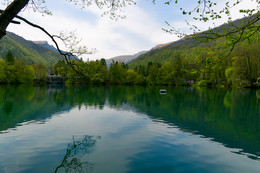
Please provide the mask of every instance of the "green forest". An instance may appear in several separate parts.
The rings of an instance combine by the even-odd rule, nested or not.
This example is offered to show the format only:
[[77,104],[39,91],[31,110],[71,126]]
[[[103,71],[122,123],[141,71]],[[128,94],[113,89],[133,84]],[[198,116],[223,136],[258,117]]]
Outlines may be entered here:
[[111,84],[145,85],[187,85],[241,87],[257,87],[259,84],[258,79],[260,76],[260,44],[259,34],[249,39],[236,45],[232,52],[223,39],[216,40],[206,43],[201,43],[194,40],[190,41],[186,44],[182,44],[174,45],[174,47],[169,46],[158,50],[151,51],[146,54],[127,64],[114,62],[110,65],[109,69],[106,68],[105,59],[94,61],[82,62],[78,62],[75,68],[84,74],[84,78],[78,76],[76,72],[70,69],[66,63],[61,61],[55,65],[55,74],[69,78],[68,82],[76,83]]
[[256,35],[245,41],[238,43],[233,50],[227,45],[224,39],[220,39],[207,42],[200,42],[191,39],[187,40],[182,40],[181,43],[172,45],[159,49],[153,50],[147,53],[127,64],[116,62],[112,62],[108,69],[105,59],[84,62],[76,60],[72,61],[73,69],[64,60],[60,60],[52,66],[48,66],[41,63],[36,63],[28,62],[21,58],[13,56],[10,50],[0,62],[0,83],[44,83],[48,82],[47,74],[53,74],[62,79],[63,83],[105,84],[128,85],[173,85],[171,86],[186,85],[240,87],[256,87],[260,86],[259,77],[260,79],[260,34]]
[[47,73],[47,68],[42,64],[33,64],[29,65],[27,61],[17,58],[16,59],[10,51],[9,51],[4,58],[5,59],[0,59],[0,83],[4,84],[11,83],[32,83],[41,80],[45,82]]

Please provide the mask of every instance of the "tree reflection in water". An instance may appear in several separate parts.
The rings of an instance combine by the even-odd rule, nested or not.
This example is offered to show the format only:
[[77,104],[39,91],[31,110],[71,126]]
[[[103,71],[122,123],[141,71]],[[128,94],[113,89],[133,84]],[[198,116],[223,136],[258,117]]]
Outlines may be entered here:
[[101,137],[99,136],[95,137],[91,136],[83,136],[85,137],[79,139],[75,139],[75,136],[73,136],[73,142],[70,144],[68,144],[68,149],[67,147],[66,153],[60,165],[55,169],[55,173],[60,172],[64,172],[69,173],[67,172],[83,173],[87,173],[92,172],[94,164],[87,161],[86,162],[83,158],[84,155],[90,153],[93,149],[94,145],[95,146],[97,139],[101,139]]

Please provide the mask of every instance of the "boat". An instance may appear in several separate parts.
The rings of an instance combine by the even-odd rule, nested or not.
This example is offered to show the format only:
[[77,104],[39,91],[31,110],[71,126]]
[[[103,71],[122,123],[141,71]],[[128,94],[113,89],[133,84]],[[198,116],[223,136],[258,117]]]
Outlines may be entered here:
[[159,93],[162,94],[166,94],[167,93],[166,89],[160,89]]

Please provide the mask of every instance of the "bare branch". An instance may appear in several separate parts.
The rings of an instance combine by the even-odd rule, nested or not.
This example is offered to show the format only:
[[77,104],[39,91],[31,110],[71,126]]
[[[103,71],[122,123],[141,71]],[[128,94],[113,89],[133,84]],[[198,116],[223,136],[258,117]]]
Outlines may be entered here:
[[[75,63],[75,61],[79,61],[78,57],[72,53],[70,52],[63,52],[60,48],[56,40],[55,39],[56,36],[51,35],[51,34],[42,27],[29,21],[26,19],[20,16],[16,15],[15,17],[18,19],[19,19],[31,26],[41,30],[42,31],[50,38],[55,45],[58,51],[64,58],[69,66],[80,75],[83,77],[87,78],[87,76],[82,72],[80,68],[75,68],[77,67],[77,63]],[[3,11],[2,9],[1,11]],[[60,39],[62,39],[61,37]]]

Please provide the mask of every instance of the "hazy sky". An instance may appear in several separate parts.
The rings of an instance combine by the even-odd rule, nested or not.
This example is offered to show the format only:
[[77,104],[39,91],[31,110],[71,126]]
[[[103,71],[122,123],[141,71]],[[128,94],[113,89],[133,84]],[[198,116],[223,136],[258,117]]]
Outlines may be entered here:
[[[80,38],[82,38],[81,44],[85,45],[89,48],[96,48],[98,52],[93,55],[88,55],[84,56],[84,59],[92,59],[109,58],[120,55],[130,55],[145,50],[149,50],[156,45],[177,40],[177,36],[165,33],[161,28],[168,28],[164,21],[167,21],[176,28],[179,28],[184,31],[188,31],[188,27],[185,21],[186,20],[198,26],[202,29],[206,29],[211,25],[208,23],[201,23],[192,21],[191,17],[182,15],[179,8],[184,8],[188,10],[194,8],[196,4],[197,0],[184,0],[179,4],[165,5],[163,0],[161,0],[154,4],[149,0],[137,0],[137,4],[123,9],[122,13],[126,15],[127,19],[113,20],[109,19],[109,16],[100,17],[104,10],[92,6],[83,10],[78,6],[76,6],[64,0],[47,0],[46,4],[48,8],[54,14],[51,16],[42,16],[42,14],[33,12],[33,10],[28,9],[19,14],[32,22],[40,25],[52,34],[58,34],[62,31],[67,32],[75,30]],[[8,26],[8,31],[14,32],[28,40],[46,40],[50,43],[52,42],[40,31],[25,24],[17,25],[12,24]],[[238,9],[251,6],[255,7],[255,4],[250,0],[245,0],[245,3],[241,4],[241,6],[232,9],[234,19],[241,17],[238,13]],[[217,0],[219,6],[223,5],[225,0]],[[216,25],[220,25],[224,20],[216,21]]]

